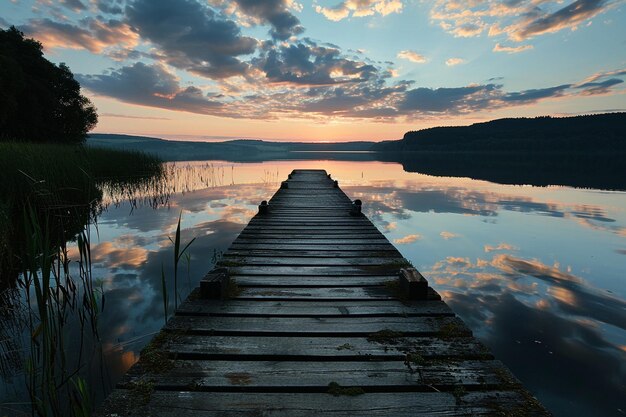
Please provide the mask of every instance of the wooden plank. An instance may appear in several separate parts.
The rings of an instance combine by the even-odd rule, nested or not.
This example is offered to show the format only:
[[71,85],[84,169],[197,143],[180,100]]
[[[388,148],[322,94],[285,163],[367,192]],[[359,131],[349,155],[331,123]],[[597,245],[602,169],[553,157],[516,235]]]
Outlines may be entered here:
[[268,238],[264,236],[259,238],[244,237],[238,237],[232,244],[253,244],[271,246],[284,244],[299,245],[310,245],[314,244],[321,245],[328,245],[328,247],[333,247],[337,245],[365,245],[368,247],[372,247],[372,245],[386,245],[390,250],[395,249],[384,236],[375,239],[369,238],[351,238],[318,239],[296,238],[292,237],[288,238]]
[[296,243],[275,243],[271,244],[267,243],[247,243],[240,241],[234,241],[228,252],[233,251],[261,250],[266,251],[284,251],[281,253],[288,253],[300,251],[314,251],[319,252],[330,251],[355,252],[372,250],[378,252],[386,251],[396,253],[397,249],[387,242],[382,244],[370,244],[366,245],[358,244],[329,244],[324,242]]
[[262,236],[271,234],[274,235],[282,235],[289,236],[294,235],[317,236],[328,236],[333,237],[337,235],[353,235],[357,236],[362,235],[368,236],[373,235],[378,236],[382,235],[377,229],[373,228],[365,229],[351,228],[349,227],[321,229],[309,228],[299,228],[283,229],[271,227],[256,230],[245,229],[240,233],[243,235],[257,235]]
[[368,233],[376,232],[377,233],[381,233],[372,225],[309,225],[282,225],[248,225],[243,231],[248,232],[261,233],[271,231],[271,233],[276,233],[273,231],[295,232],[293,231],[300,232],[304,231],[307,232],[330,232],[345,233],[349,232]]
[[234,281],[241,287],[320,287],[332,288],[353,287],[370,287],[374,286],[379,287],[387,285],[396,279],[395,275],[350,276],[292,276],[288,275],[278,276],[256,275],[247,276],[245,275],[234,276]]
[[364,266],[394,267],[399,268],[404,265],[403,257],[346,257],[338,258],[292,257],[273,256],[268,257],[244,256],[230,256],[220,262],[219,265],[232,266],[246,265],[247,266],[259,266],[263,265],[272,266],[276,265],[281,266]]
[[350,226],[355,225],[359,226],[364,225],[373,225],[368,219],[356,217],[338,218],[334,218],[323,219],[307,217],[306,218],[298,217],[294,217],[286,218],[282,217],[277,219],[272,217],[267,218],[257,217],[251,220],[248,225],[255,225],[253,226],[262,225],[295,225],[306,226],[329,225],[346,225]]
[[232,247],[223,255],[224,259],[244,257],[246,256],[255,257],[274,257],[279,256],[282,258],[292,257],[303,258],[350,258],[367,257],[400,258],[403,256],[398,251],[394,250],[300,250],[297,248],[290,250],[283,248],[251,249],[233,249]]
[[274,300],[291,299],[310,300],[314,299],[319,300],[340,300],[344,299],[355,300],[395,300],[398,298],[384,287],[299,287],[293,287],[298,282],[291,282],[289,287],[243,287],[237,298],[254,299],[270,299]]
[[[292,239],[301,240],[325,240],[331,243],[338,243],[352,240],[361,242],[374,240],[387,241],[387,240],[380,232],[364,233],[357,233],[343,232],[339,233],[325,232],[316,232],[312,231],[309,233],[304,232],[296,233],[261,233],[257,232],[251,233],[242,232],[237,240],[241,239],[250,240],[273,240],[271,239],[284,240]],[[377,244],[381,242],[373,242]]]
[[404,317],[421,316],[454,316],[453,312],[443,301],[431,300],[404,304],[399,302],[375,301],[366,304],[354,301],[336,302],[313,301],[309,302],[277,301],[259,302],[233,299],[231,300],[208,302],[204,300],[186,300],[178,308],[176,313],[182,315],[214,316],[223,315],[271,316],[308,317],[335,317],[400,316]]
[[368,336],[380,331],[388,331],[399,332],[408,336],[431,336],[450,333],[455,337],[465,337],[472,334],[462,321],[455,317],[382,317],[372,321],[362,320],[348,317],[308,318],[268,317],[213,317],[175,316],[168,321],[166,329],[171,330],[183,330],[190,333],[199,334],[226,335],[262,335],[285,336]]
[[[323,287],[327,288],[374,287],[381,287],[391,285],[390,283],[396,279],[394,275],[388,276],[383,275],[361,276],[345,276],[341,277],[335,276],[291,276],[287,275],[281,276],[253,275],[249,276],[245,275],[238,275],[233,277],[238,286],[244,289],[247,287],[264,287],[268,289],[279,287],[291,287],[310,288]],[[434,291],[432,288],[428,295],[433,299],[441,299],[438,295],[432,298]],[[360,299],[367,301],[368,299]]]
[[430,391],[434,388],[451,392],[456,387],[498,389],[513,378],[500,362],[495,360],[425,361],[410,367],[403,360],[391,361],[351,361],[339,362],[265,361],[175,360],[172,369],[162,373],[147,373],[139,366],[132,367],[118,386],[123,387],[141,378],[149,378],[155,389],[179,390],[190,389],[197,391],[249,391],[266,392],[274,390],[281,392],[327,392],[329,383],[334,382],[342,386],[356,386],[372,391]]
[[371,266],[233,266],[229,268],[231,275],[270,275],[274,276],[281,275],[297,275],[306,276],[313,275],[320,276],[325,275],[342,276],[366,275],[397,274],[399,271],[399,266],[382,266],[375,265]]
[[301,337],[229,336],[179,335],[172,337],[165,342],[162,349],[171,358],[191,360],[239,360],[274,361],[278,360],[299,361],[405,361],[407,354],[418,355],[425,360],[446,359],[460,360],[465,359],[493,359],[487,348],[474,338],[468,337],[451,340],[428,337],[408,337],[395,339],[393,345],[387,345],[370,341],[363,337]]
[[468,392],[461,396],[446,392],[401,393],[368,393],[356,396],[335,396],[323,393],[213,393],[182,391],[155,391],[145,401],[133,390],[117,389],[109,396],[102,409],[93,417],[142,417],[146,416],[177,417],[183,415],[187,417],[255,417],[262,416],[285,417],[316,417],[320,416],[337,417],[370,416],[418,417],[503,416],[508,415],[549,416],[529,395],[513,391]]

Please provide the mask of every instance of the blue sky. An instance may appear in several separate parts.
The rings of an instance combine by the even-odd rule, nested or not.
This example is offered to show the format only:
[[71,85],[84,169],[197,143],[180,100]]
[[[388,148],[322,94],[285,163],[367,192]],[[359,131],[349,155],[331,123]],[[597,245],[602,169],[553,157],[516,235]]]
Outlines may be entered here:
[[58,0],[5,0],[0,18],[0,26],[14,25],[44,44],[46,56],[54,62],[66,62],[100,111],[99,132],[142,134],[173,138],[225,137],[255,137],[268,139],[321,141],[398,139],[405,131],[439,125],[460,125],[502,117],[579,114],[626,109],[626,12],[623,0],[435,0],[316,0],[312,2],[289,0]]

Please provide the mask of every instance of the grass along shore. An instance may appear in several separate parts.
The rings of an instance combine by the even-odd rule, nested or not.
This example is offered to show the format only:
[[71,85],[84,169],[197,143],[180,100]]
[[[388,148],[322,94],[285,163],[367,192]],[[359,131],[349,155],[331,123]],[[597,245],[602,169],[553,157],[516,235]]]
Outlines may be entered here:
[[[18,266],[24,231],[24,209],[29,208],[37,212],[42,223],[49,222],[51,227],[63,238],[71,239],[78,225],[83,226],[101,201],[103,187],[130,187],[147,179],[153,179],[164,174],[161,159],[138,151],[119,150],[77,145],[24,143],[18,142],[0,142],[0,169],[3,179],[0,184],[0,288],[7,284],[6,273]],[[62,224],[55,227],[53,223],[61,220]],[[77,217],[69,220],[68,216]]]
[[[29,399],[23,398],[13,411],[22,415],[36,415],[42,417],[88,417],[92,410],[91,393],[84,377],[85,364],[99,350],[89,351],[84,340],[98,340],[98,316],[104,306],[104,291],[91,276],[91,256],[89,226],[102,207],[103,188],[120,189],[126,192],[161,180],[164,174],[163,165],[158,158],[140,152],[105,149],[75,145],[35,144],[11,142],[0,144],[0,171],[2,175],[0,205],[0,308],[9,314],[3,315],[0,330],[7,328],[15,329],[9,348],[19,356],[15,363],[21,363]],[[65,242],[75,239],[79,252],[78,267],[70,268]],[[69,328],[80,327],[79,341],[68,340]],[[70,356],[66,355],[67,348],[73,349]],[[0,403],[0,415],[5,411]]]

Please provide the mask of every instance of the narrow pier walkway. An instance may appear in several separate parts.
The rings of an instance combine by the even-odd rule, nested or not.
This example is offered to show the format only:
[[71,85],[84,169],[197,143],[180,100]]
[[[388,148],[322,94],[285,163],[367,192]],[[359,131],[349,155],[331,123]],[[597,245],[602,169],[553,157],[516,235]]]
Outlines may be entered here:
[[392,245],[360,211],[324,170],[296,170],[246,227],[225,254],[220,264],[179,308],[163,330],[142,353],[141,361],[133,366],[96,415],[101,416],[373,416],[472,416],[485,415],[504,416],[549,415],[540,404],[524,389],[510,371],[489,352]]

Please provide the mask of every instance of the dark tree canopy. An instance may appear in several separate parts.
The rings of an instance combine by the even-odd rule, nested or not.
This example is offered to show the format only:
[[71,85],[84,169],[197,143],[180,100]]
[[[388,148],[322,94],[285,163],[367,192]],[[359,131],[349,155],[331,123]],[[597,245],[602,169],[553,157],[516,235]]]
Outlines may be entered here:
[[96,109],[88,99],[80,94],[80,86],[67,66],[62,63],[57,66],[44,58],[41,44],[33,39],[27,39],[15,26],[7,30],[0,29],[0,140],[11,140],[37,142],[80,143],[84,141],[88,132],[98,123]]
[[602,114],[567,117],[548,117],[500,119],[468,126],[450,127],[439,127],[407,132],[402,140],[383,142],[375,145],[374,149],[378,151],[441,151],[445,152],[464,151],[480,152],[493,151],[522,152],[526,151],[539,152],[626,152],[626,113],[606,113]]

